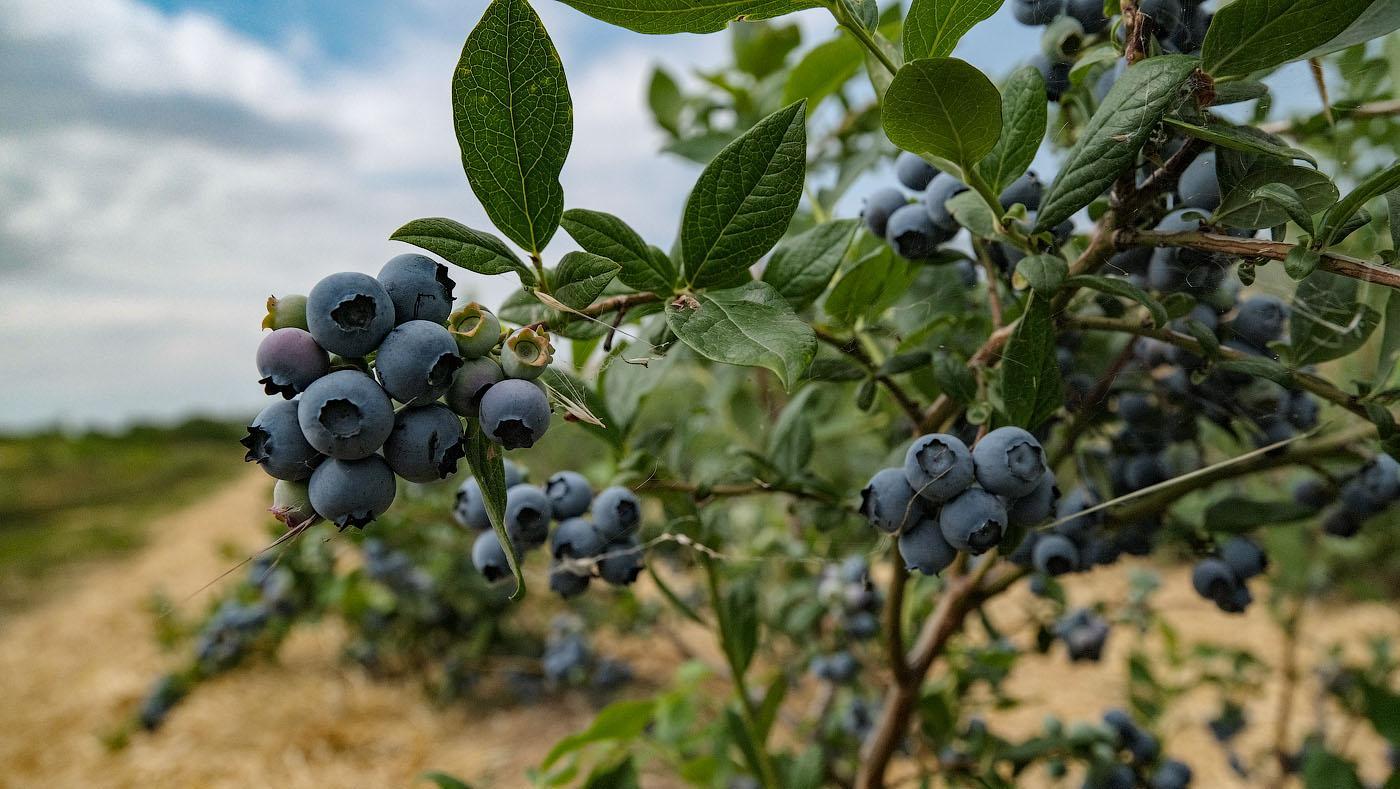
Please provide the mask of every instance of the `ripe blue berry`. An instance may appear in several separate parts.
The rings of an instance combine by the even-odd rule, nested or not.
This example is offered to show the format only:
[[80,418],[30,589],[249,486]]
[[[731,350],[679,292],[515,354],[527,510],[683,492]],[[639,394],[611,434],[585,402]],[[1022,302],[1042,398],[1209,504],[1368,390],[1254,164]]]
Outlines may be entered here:
[[550,590],[554,592],[564,599],[570,599],[585,592],[591,581],[591,576],[584,571],[571,565],[552,563],[549,569],[548,582]]
[[1032,212],[1038,210],[1043,192],[1043,185],[1034,171],[1028,171],[1004,189],[998,199],[1004,209],[1009,209],[1013,205],[1019,203]]
[[977,481],[989,492],[1014,498],[1025,496],[1034,490],[1046,470],[1041,444],[1029,433],[1018,427],[1002,427],[991,431],[974,445],[972,453]]
[[329,459],[320,465],[312,475],[309,484],[309,497],[316,512],[323,518],[334,523],[342,529],[352,526],[362,528],[387,510],[393,503],[397,491],[393,472],[382,458],[372,455],[361,459],[351,460]]
[[920,156],[903,150],[895,159],[895,173],[897,178],[904,187],[914,191],[921,191],[926,188],[931,180],[940,172]]
[[274,401],[262,410],[247,427],[247,434],[240,442],[248,449],[244,461],[255,462],[273,478],[294,481],[309,478],[321,456],[306,439],[298,421],[298,401]]
[[924,209],[935,225],[947,233],[955,233],[960,227],[946,205],[946,201],[958,194],[968,190],[967,185],[948,173],[941,173],[930,182],[925,192],[924,199]]
[[1101,658],[1104,645],[1109,632],[1108,623],[1088,609],[1080,608],[1063,617],[1056,623],[1055,633],[1064,643],[1071,662],[1085,661],[1096,662]]
[[1152,18],[1155,24],[1155,29],[1161,31],[1165,34],[1175,30],[1180,25],[1182,18],[1182,6],[1179,0],[1143,0],[1138,6],[1138,12]]
[[957,551],[944,537],[938,522],[932,518],[924,518],[910,528],[903,531],[898,538],[898,548],[901,556],[909,570],[916,570],[926,575],[936,575],[951,564],[957,556]]
[[504,371],[496,360],[488,356],[483,356],[479,358],[469,359],[455,373],[444,397],[446,404],[456,413],[465,417],[478,417],[481,399],[493,385],[505,379]]
[[1269,343],[1282,337],[1290,316],[1291,311],[1287,304],[1275,297],[1266,295],[1259,295],[1242,302],[1231,327],[1236,336],[1258,349],[1266,349]]
[[1035,488],[1028,494],[1011,500],[1007,506],[1008,525],[1014,528],[1035,526],[1050,517],[1053,513],[1060,495],[1053,472],[1047,470],[1038,481]]
[[261,383],[268,395],[280,394],[287,399],[292,398],[295,393],[302,392],[315,380],[325,375],[329,370],[329,357],[325,350],[318,345],[310,333],[298,328],[289,328],[276,329],[262,340],[255,355]]
[[1381,512],[1400,495],[1400,464],[1389,455],[1382,452],[1362,467],[1341,489],[1341,501],[1346,508],[1356,515],[1369,516]]
[[617,540],[636,531],[640,523],[641,511],[641,502],[632,491],[622,486],[611,486],[598,493],[592,504],[592,510],[595,526],[604,540],[610,542]]
[[489,519],[479,482],[475,477],[471,477],[462,483],[456,494],[454,510],[454,517],[461,525],[478,530],[490,529]]
[[1032,554],[1032,564],[1037,571],[1051,576],[1058,576],[1075,571],[1080,565],[1080,558],[1078,549],[1070,539],[1060,534],[1051,533],[1042,535],[1036,542]]
[[1053,59],[1043,53],[1038,53],[1031,58],[1030,64],[1036,67],[1044,79],[1047,98],[1051,102],[1059,101],[1070,88],[1070,64],[1057,59]]
[[928,258],[943,238],[924,209],[916,204],[911,204],[900,208],[891,215],[888,221],[885,238],[897,254],[906,259],[917,260]]
[[827,655],[819,655],[813,658],[811,665],[811,670],[818,678],[834,684],[845,684],[851,682],[855,677],[860,667],[854,656],[849,652],[844,650]]
[[862,216],[870,233],[880,238],[884,238],[889,218],[894,212],[908,204],[908,198],[899,190],[892,187],[886,187],[875,191],[866,198]]
[[1167,759],[1162,762],[1152,776],[1150,785],[1151,789],[1188,789],[1192,779],[1192,772],[1189,766],[1182,762],[1172,759]]
[[503,459],[503,465],[506,488],[510,488],[528,481],[528,470],[522,467],[510,459]]
[[539,488],[526,484],[520,484],[507,489],[505,523],[507,533],[518,550],[526,550],[543,544],[547,538],[552,512],[548,498]]
[[547,395],[539,386],[528,380],[508,379],[491,386],[481,398],[480,407],[480,421],[487,438],[509,449],[530,448],[547,432],[550,420],[550,408]]
[[425,320],[440,324],[447,320],[451,310],[455,283],[449,277],[447,267],[421,254],[408,253],[391,258],[381,270],[377,278],[394,304],[396,324],[402,324],[411,320]]
[[955,548],[977,556],[998,545],[1007,523],[1007,516],[1004,506],[999,498],[979,487],[971,487],[943,505],[939,515],[939,524],[945,539]]
[[1317,477],[1308,477],[1297,481],[1292,490],[1292,496],[1295,503],[1314,509],[1320,510],[1335,499],[1336,493],[1332,487],[1322,479]]
[[1220,558],[1231,570],[1237,579],[1244,581],[1263,573],[1268,567],[1267,556],[1258,544],[1246,537],[1233,536],[1220,545]]
[[1049,24],[1064,10],[1064,0],[1012,0],[1011,5],[1013,16],[1019,23],[1029,26],[1040,26]]
[[1327,535],[1344,538],[1350,538],[1357,534],[1362,524],[1363,518],[1344,506],[1340,506],[1330,511],[1323,517],[1322,528]]
[[623,538],[610,541],[606,545],[597,563],[599,575],[605,582],[615,586],[626,586],[634,582],[644,567],[642,546],[634,534]]
[[1225,562],[1216,558],[1204,558],[1193,567],[1192,576],[1192,584],[1197,593],[1203,597],[1218,602],[1228,598],[1233,594],[1235,587],[1240,585],[1239,580]]
[[460,418],[444,405],[433,403],[429,405],[406,407],[396,415],[394,427],[383,448],[383,455],[396,474],[411,482],[426,483],[445,479],[456,473],[458,462],[465,454],[466,446]]
[[438,399],[447,392],[455,374],[463,365],[456,343],[447,329],[439,324],[423,320],[411,320],[397,326],[384,339],[375,358],[375,368],[384,389],[397,401],[407,404],[425,404]]
[[1100,503],[1099,497],[1091,490],[1083,486],[1077,486],[1060,499],[1056,508],[1056,519],[1071,518],[1056,525],[1055,532],[1066,536],[1078,544],[1086,543],[1094,530],[1102,522],[1102,512],[1098,511],[1076,517],[1069,517],[1096,506]]
[[861,492],[860,513],[875,527],[887,533],[895,533],[918,522],[924,516],[923,508],[916,498],[902,468],[887,468],[877,472]]
[[495,532],[487,529],[477,536],[473,544],[471,555],[473,564],[482,575],[488,583],[494,583],[511,575],[507,556]]
[[314,382],[299,400],[298,420],[307,441],[319,451],[331,457],[347,460],[368,457],[382,446],[394,427],[393,408],[388,396],[368,375],[355,370],[343,370],[328,374]]
[[576,558],[585,558],[595,556],[602,552],[607,541],[598,532],[590,522],[580,517],[571,517],[559,523],[551,538],[551,555],[556,559],[567,557]]
[[307,307],[307,321],[310,332],[320,346],[333,353],[348,357],[362,357],[376,349],[395,324],[395,311],[393,303],[381,284],[370,276],[355,272],[341,272],[322,279],[309,293]]
[[1178,182],[1178,193],[1181,197],[1182,205],[1211,213],[1219,206],[1221,199],[1220,187],[1216,173],[1216,157],[1214,152],[1206,152],[1199,155],[1182,173]]
[[1104,13],[1104,4],[1098,0],[1069,0],[1065,9],[1065,13],[1079,21],[1084,33],[1091,35],[1101,32],[1108,27],[1108,19]]
[[562,520],[579,516],[588,511],[593,497],[593,491],[586,477],[577,472],[565,470],[552,475],[546,482],[545,490],[550,500],[555,518]]
[[972,456],[965,444],[955,436],[944,434],[930,434],[918,438],[905,453],[904,473],[910,486],[921,498],[934,503],[946,501],[964,490],[974,481],[974,469]]

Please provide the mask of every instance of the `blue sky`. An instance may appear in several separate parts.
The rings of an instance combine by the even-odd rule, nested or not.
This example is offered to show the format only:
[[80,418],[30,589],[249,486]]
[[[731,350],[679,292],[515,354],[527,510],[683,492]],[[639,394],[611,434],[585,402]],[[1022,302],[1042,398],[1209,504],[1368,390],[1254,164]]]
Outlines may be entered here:
[[[5,382],[0,388],[0,430],[58,424],[80,426],[203,413],[244,416],[263,403],[253,367],[262,302],[271,293],[304,293],[324,274],[347,269],[373,272],[405,247],[385,240],[392,229],[412,217],[445,215],[482,228],[488,226],[464,179],[451,127],[448,84],[463,41],[484,7],[482,0],[280,0],[86,0],[81,4],[34,0],[0,0],[0,206],[1,347],[8,349]],[[652,64],[663,60],[679,75],[726,62],[726,36],[642,36],[594,22],[555,0],[538,0],[536,5],[566,64],[576,115],[573,147],[562,177],[568,204],[610,211],[624,217],[655,244],[668,245],[696,167],[656,152],[663,141],[643,105]],[[1004,9],[965,38],[957,53],[997,77],[1036,50],[1039,32],[1015,24]],[[497,303],[515,283],[458,273],[458,293]],[[828,36],[833,24],[820,11],[794,15],[812,44]],[[842,210],[856,213],[857,196]]]

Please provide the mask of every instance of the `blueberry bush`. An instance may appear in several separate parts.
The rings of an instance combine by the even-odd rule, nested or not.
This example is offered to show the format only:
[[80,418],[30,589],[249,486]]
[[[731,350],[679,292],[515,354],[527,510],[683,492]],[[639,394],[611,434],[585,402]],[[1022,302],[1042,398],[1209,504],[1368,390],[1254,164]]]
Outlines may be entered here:
[[[1396,598],[1400,436],[1391,407],[1400,395],[1400,171],[1393,145],[1400,136],[1400,14],[1389,0],[1007,0],[1017,22],[1042,29],[1042,47],[994,78],[952,55],[961,36],[998,10],[1003,0],[921,0],[879,8],[874,0],[563,0],[588,16],[644,34],[729,32],[733,63],[685,82],[658,66],[646,97],[672,154],[700,168],[669,248],[643,238],[622,217],[569,203],[558,179],[574,135],[568,78],[546,30],[527,0],[492,0],[469,35],[451,83],[455,129],[468,182],[495,229],[439,218],[413,219],[391,235],[424,251],[391,259],[376,276],[348,271],[271,302],[256,366],[272,403],[248,426],[247,457],[277,479],[272,512],[287,527],[276,548],[199,628],[192,668],[158,682],[140,715],[150,728],[195,681],[275,643],[293,620],[334,611],[354,625],[346,653],[369,669],[418,671],[455,697],[471,692],[473,669],[494,658],[540,656],[537,681],[614,689],[630,675],[626,665],[594,654],[584,634],[599,622],[642,629],[667,618],[713,630],[725,665],[686,664],[658,694],[614,702],[528,773],[540,785],[634,786],[646,770],[702,786],[887,786],[895,773],[924,785],[1015,786],[1031,774],[1093,787],[1187,787],[1193,772],[1156,727],[1164,710],[1190,688],[1214,687],[1221,710],[1209,728],[1246,780],[1361,787],[1357,758],[1321,712],[1306,731],[1290,726],[1291,694],[1305,671],[1323,678],[1330,711],[1400,747],[1400,671],[1386,639],[1318,666],[1298,666],[1293,645],[1318,599]],[[1150,554],[1190,563],[1189,584],[1223,616],[1264,616],[1282,635],[1284,698],[1265,753],[1237,748],[1245,700],[1270,664],[1245,649],[1181,645],[1154,607],[1155,576],[1136,569],[1126,598],[1071,607],[1064,590],[1092,568]],[[999,736],[978,710],[1019,703],[1002,684],[1022,654],[1063,650],[1065,662],[1101,661],[1109,638],[1132,639],[1130,703],[1085,721],[1050,720],[1030,739]],[[548,546],[534,577],[579,615],[540,631],[516,625],[534,549]],[[500,305],[457,304],[452,276],[515,278],[521,287]],[[1023,585],[1040,600],[1023,632],[1002,632],[983,606]],[[339,568],[305,532],[324,520],[353,542],[363,562]],[[830,12],[835,33],[813,43],[779,16],[811,8]],[[1317,94],[1275,97],[1274,71],[1309,67]],[[1167,634],[1165,656],[1138,647],[1154,633]],[[1275,120],[1274,101],[1286,98],[1295,118]]]

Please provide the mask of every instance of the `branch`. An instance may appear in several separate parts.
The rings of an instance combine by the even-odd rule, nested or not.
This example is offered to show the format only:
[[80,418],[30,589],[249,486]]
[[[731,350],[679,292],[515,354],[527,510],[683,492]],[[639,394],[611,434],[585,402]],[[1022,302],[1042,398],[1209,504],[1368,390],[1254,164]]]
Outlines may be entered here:
[[[1245,257],[1281,261],[1298,245],[1288,243],[1237,237],[1202,231],[1192,231],[1171,233],[1126,229],[1115,233],[1115,242],[1121,246],[1138,245],[1181,247]],[[1361,260],[1329,251],[1320,252],[1319,268],[1332,273],[1400,290],[1400,271],[1383,267]]]
[[678,480],[652,479],[640,483],[635,489],[673,492],[687,494],[700,502],[717,497],[738,497],[763,494],[785,494],[826,504],[846,508],[845,504],[837,497],[824,492],[782,483],[761,482],[703,485]]
[[879,372],[879,367],[856,339],[844,339],[833,334],[823,327],[814,325],[813,328],[817,338],[853,359],[886,388],[917,429],[923,418],[922,408],[902,387],[889,376]]
[[661,296],[655,293],[644,292],[617,295],[603,299],[587,306],[576,312],[587,316],[594,317],[616,311],[622,311],[635,306],[657,302],[661,300]]
[[[1370,102],[1349,108],[1343,107],[1333,107],[1332,110],[1335,120],[1362,119],[1400,115],[1400,98],[1382,101]],[[1258,127],[1263,131],[1273,134],[1296,134],[1299,127],[1307,123],[1311,118],[1278,120]]]

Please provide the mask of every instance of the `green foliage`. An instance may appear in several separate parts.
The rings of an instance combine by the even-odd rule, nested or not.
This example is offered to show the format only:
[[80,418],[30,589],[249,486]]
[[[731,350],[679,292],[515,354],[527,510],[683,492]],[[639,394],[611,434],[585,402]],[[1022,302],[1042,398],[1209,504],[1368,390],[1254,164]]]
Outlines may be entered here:
[[569,209],[562,214],[561,225],[584,250],[612,261],[618,264],[617,279],[628,287],[641,291],[668,292],[674,285],[676,277],[675,267],[668,256],[655,253],[637,233],[620,219],[608,213],[583,209]]
[[995,146],[978,165],[979,171],[994,191],[1003,189],[1028,169],[1045,136],[1048,113],[1044,79],[1034,66],[1025,66],[1013,72],[1001,89],[1002,101],[1002,130]]
[[847,219],[818,225],[780,244],[765,267],[762,279],[781,294],[796,311],[813,303],[826,289],[845,256],[858,226],[858,221]]
[[774,372],[785,387],[792,388],[815,355],[816,341],[812,328],[796,316],[782,295],[765,282],[751,282],[738,288],[710,291],[689,299],[680,299],[666,307],[668,325],[684,343],[704,357],[729,364],[764,367]]
[[1309,56],[1310,51],[1330,41],[1344,31],[1373,4],[1384,6],[1383,0],[1239,0],[1222,8],[1212,21],[1202,49],[1202,67],[1216,78],[1245,75]]
[[535,285],[535,274],[522,263],[504,242],[489,233],[474,230],[450,219],[438,218],[411,220],[390,235],[391,240],[403,241],[438,255],[453,264],[483,275],[493,275],[514,272],[518,274],[523,284]]
[[951,55],[959,40],[978,23],[992,16],[1002,4],[1002,0],[915,0],[911,4],[903,26],[903,55],[908,60],[938,57],[945,57]]
[[1001,98],[996,88],[984,74],[964,61],[949,56],[914,60],[900,68],[884,97],[882,121],[886,133],[894,144],[902,149],[950,163],[965,173],[993,150],[1001,133]]
[[598,0],[564,0],[569,5],[582,12],[605,22],[641,33],[657,34],[678,33],[706,33],[718,31],[735,19],[760,20],[779,16],[816,5],[815,0],[723,0],[704,2],[697,0],[611,0],[605,3]]
[[466,447],[464,459],[479,482],[491,526],[505,551],[516,585],[512,598],[522,598],[526,593],[525,580],[521,564],[521,557],[507,531],[505,522],[506,492],[504,463],[499,446],[487,440],[477,420],[468,420],[466,432]]
[[1030,429],[1037,427],[1060,407],[1063,397],[1059,371],[1056,362],[1054,336],[1050,303],[1043,295],[1031,295],[1025,310],[1007,346],[1002,379],[1002,393],[1003,409],[1008,423]]

